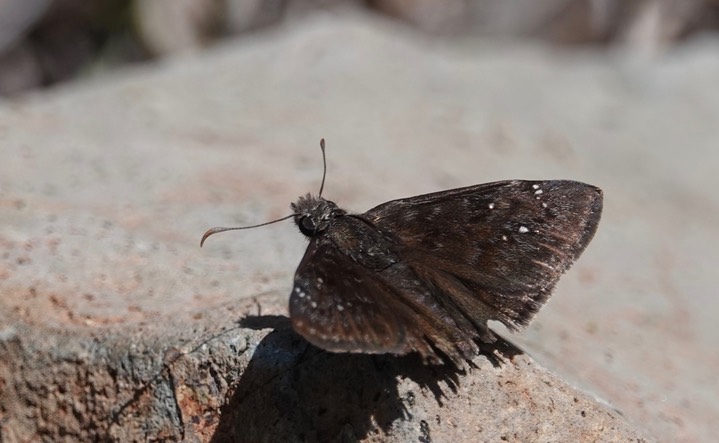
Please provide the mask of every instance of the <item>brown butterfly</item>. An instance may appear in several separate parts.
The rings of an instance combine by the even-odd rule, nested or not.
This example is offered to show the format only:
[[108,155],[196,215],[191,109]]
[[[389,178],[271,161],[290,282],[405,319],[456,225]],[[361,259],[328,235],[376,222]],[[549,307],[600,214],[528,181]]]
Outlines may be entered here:
[[319,196],[306,195],[291,205],[293,213],[281,219],[259,225],[239,228],[213,228],[206,232],[201,242],[214,233],[261,226],[292,217],[310,243],[296,273],[289,303],[290,319],[295,330],[311,343],[328,351],[343,352],[404,354],[417,351],[428,362],[442,362],[442,354],[455,362],[471,358],[479,352],[478,343],[493,343],[497,338],[487,325],[488,320],[498,320],[514,331],[527,326],[549,296],[559,278],[583,252],[596,231],[602,208],[602,192],[599,188],[575,181],[561,180],[532,181],[516,180],[495,182],[390,201],[361,214],[350,214],[322,196],[326,172],[326,162]]

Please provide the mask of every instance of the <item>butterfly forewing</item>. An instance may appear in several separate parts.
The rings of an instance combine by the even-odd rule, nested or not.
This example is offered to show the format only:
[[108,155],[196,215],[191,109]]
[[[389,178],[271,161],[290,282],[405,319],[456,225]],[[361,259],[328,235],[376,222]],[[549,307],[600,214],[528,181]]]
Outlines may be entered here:
[[[596,187],[573,181],[503,181],[387,202],[368,211],[364,216],[385,235],[393,238],[403,259],[428,278],[437,289],[438,297],[449,296],[473,322],[483,324],[489,319],[500,320],[513,329],[526,325],[546,300],[561,274],[568,269],[585,248],[596,231],[602,208],[602,192]],[[449,286],[453,291],[441,291]]]

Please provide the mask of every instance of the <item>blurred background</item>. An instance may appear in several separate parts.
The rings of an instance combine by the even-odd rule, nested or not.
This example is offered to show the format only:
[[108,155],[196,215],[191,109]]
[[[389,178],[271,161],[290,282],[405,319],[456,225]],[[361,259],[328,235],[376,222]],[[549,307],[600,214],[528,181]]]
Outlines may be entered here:
[[260,29],[279,26],[320,9],[335,8],[363,9],[395,21],[397,26],[409,26],[441,39],[463,39],[477,37],[490,37],[504,39],[536,39],[567,47],[593,46],[607,48],[619,47],[651,56],[698,33],[716,29],[719,25],[719,0],[447,0],[440,2],[432,0],[96,0],[3,0],[0,4],[0,95],[12,96],[65,81],[104,73],[122,65],[152,61],[176,53],[200,50],[229,37],[248,34]]

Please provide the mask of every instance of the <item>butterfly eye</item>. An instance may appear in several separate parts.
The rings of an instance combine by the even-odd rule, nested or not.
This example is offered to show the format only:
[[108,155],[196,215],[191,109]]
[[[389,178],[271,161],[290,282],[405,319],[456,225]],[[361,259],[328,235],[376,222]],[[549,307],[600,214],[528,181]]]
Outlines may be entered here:
[[300,229],[304,235],[310,236],[315,233],[316,226],[312,217],[308,216],[303,216],[300,221]]

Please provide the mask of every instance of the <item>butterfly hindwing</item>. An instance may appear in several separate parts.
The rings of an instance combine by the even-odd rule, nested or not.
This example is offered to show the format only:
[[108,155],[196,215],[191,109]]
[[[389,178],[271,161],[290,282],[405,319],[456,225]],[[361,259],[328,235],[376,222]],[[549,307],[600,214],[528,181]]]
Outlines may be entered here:
[[404,354],[417,350],[425,359],[437,361],[436,349],[457,360],[463,355],[469,356],[478,349],[472,342],[474,334],[472,325],[465,321],[459,324],[441,305],[424,283],[394,252],[396,245],[386,241],[376,229],[358,217],[348,216],[336,220],[324,233],[312,238],[304,257],[297,269],[290,299],[290,316],[294,329],[315,345],[329,351]]
[[341,252],[328,236],[313,238],[297,270],[290,300],[290,315],[294,329],[316,346],[333,351],[380,353],[401,353],[404,345],[404,325],[388,311],[385,303],[390,296],[362,266]]

